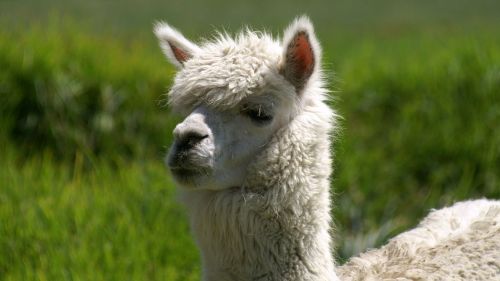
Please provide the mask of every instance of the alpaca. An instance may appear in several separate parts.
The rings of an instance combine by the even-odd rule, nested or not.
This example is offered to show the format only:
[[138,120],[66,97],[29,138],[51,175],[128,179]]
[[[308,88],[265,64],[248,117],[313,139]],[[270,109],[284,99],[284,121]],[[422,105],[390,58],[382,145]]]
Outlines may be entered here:
[[[331,173],[330,138],[336,124],[336,114],[325,102],[328,94],[320,67],[321,50],[309,18],[301,17],[293,21],[285,31],[281,43],[265,33],[255,32],[247,29],[234,38],[222,33],[198,45],[187,40],[181,33],[164,23],[156,24],[155,31],[165,56],[179,69],[168,95],[170,108],[186,118],[174,128],[174,142],[169,151],[166,161],[174,179],[180,187],[181,199],[189,213],[191,229],[201,253],[202,265],[202,280],[207,281],[246,280],[339,280],[332,255],[329,177]],[[364,264],[358,260],[366,259],[362,256],[337,269],[345,279],[362,280]],[[373,255],[385,257],[385,252]]]
[[234,39],[223,33],[199,46],[190,42],[177,31],[166,24],[158,24],[154,30],[167,57],[179,70],[169,93],[169,103],[173,110],[188,117],[174,129],[174,142],[166,159],[175,181],[181,186],[181,198],[188,210],[193,234],[201,251],[203,281],[244,280],[338,280],[335,274],[330,233],[330,191],[329,179],[331,168],[329,135],[335,123],[335,114],[324,102],[327,96],[319,64],[321,51],[309,19],[302,17],[295,20],[286,30],[281,44],[266,34],[245,30]]
[[379,249],[372,250],[350,259],[347,263],[336,269],[342,280],[397,280],[401,281],[410,280],[500,280],[500,201],[482,200],[460,202],[450,207],[431,212],[416,228],[401,234],[392,239],[389,243]]

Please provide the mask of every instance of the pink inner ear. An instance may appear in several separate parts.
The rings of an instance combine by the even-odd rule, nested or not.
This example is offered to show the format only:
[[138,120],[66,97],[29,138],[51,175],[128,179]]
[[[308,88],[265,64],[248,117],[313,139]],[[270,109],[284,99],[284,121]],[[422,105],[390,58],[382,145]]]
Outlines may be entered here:
[[169,45],[174,55],[178,62],[179,61],[182,65],[187,59],[188,61],[189,57],[188,53],[177,47],[169,42]]
[[295,73],[299,75],[303,79],[307,79],[312,73],[314,65],[314,57],[312,49],[306,33],[302,32],[297,35],[295,40],[294,53],[293,57],[297,68]]

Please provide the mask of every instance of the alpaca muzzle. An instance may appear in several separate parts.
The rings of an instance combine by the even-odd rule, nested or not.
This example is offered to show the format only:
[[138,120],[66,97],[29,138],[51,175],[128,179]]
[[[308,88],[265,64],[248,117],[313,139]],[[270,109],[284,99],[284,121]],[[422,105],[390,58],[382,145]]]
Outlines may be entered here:
[[173,175],[178,181],[185,182],[197,176],[210,174],[210,155],[208,145],[210,141],[211,131],[205,123],[204,115],[195,111],[187,117],[184,121],[177,125],[173,132],[174,142],[170,149],[166,163]]

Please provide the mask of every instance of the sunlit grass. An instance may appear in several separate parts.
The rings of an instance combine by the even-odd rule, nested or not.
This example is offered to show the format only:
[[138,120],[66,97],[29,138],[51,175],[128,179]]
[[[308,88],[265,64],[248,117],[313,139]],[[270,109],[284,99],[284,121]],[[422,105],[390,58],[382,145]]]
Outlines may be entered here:
[[185,215],[174,199],[175,192],[163,166],[159,161],[120,163],[112,166],[104,162],[95,162],[87,171],[83,171],[78,159],[75,163],[56,163],[48,154],[25,161],[17,158],[11,152],[1,157],[3,167],[0,171],[0,252],[0,275],[2,280],[196,280],[199,269],[197,253],[189,236]]

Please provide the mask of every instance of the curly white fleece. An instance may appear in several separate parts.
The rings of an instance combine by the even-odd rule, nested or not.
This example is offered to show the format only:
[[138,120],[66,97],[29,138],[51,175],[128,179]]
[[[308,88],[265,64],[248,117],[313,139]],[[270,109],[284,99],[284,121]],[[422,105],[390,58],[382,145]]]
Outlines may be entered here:
[[500,280],[500,201],[482,200],[459,202],[452,206],[431,212],[416,228],[395,237],[386,245],[378,249],[372,250],[353,258],[344,265],[337,268],[342,280],[396,280],[400,281],[419,280]]
[[205,104],[215,108],[222,109],[233,108],[243,100],[254,93],[266,84],[266,73],[276,73],[282,48],[269,35],[246,30],[233,39],[226,34],[220,34],[212,41],[207,41],[203,43],[202,47],[193,52],[193,58],[185,62],[183,69],[176,75],[174,83],[169,93],[169,105],[174,109],[180,111],[190,111],[198,105]]

